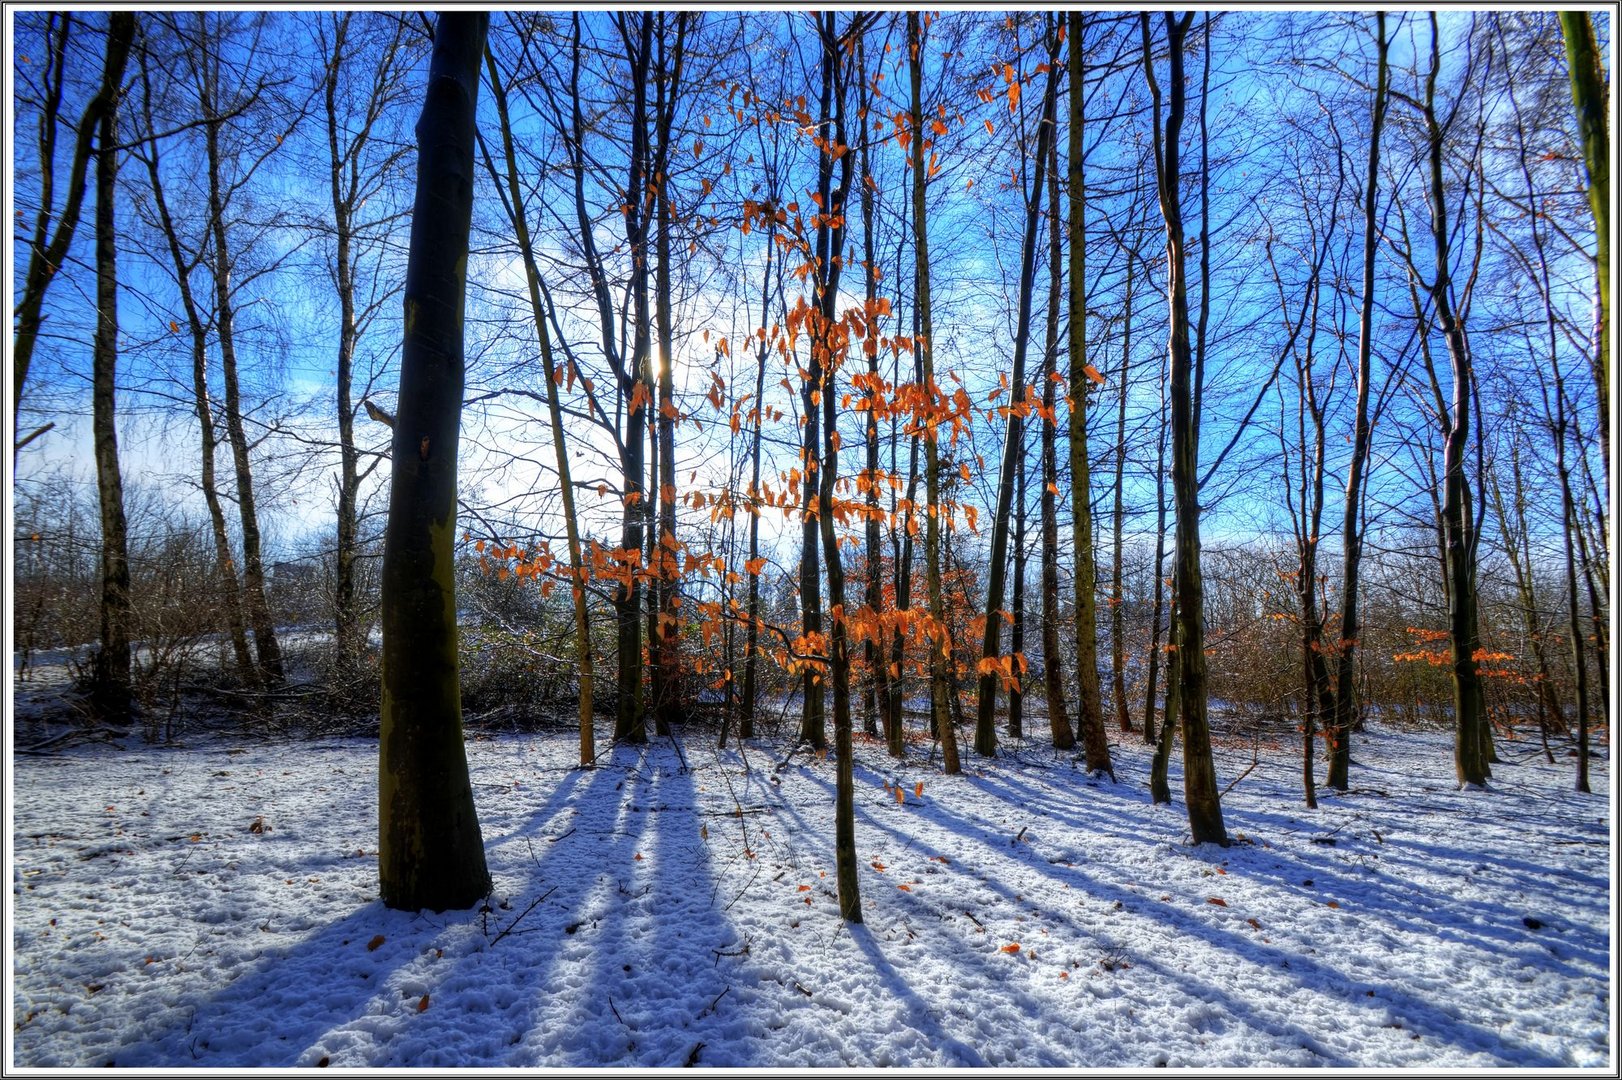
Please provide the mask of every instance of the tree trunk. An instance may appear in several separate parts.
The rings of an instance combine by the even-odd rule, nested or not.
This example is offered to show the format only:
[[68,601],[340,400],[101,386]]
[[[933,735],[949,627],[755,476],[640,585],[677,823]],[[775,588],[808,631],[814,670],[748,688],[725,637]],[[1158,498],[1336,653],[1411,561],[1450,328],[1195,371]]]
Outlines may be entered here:
[[[100,642],[95,659],[92,704],[98,719],[122,728],[131,722],[131,599],[123,489],[116,430],[116,371],[118,352],[118,283],[116,262],[117,100],[116,92],[98,118],[95,182],[96,329],[94,334],[92,383],[94,444],[101,527],[100,559],[101,569]],[[132,33],[133,13],[115,12],[109,15],[108,72],[112,72],[115,59],[121,73]]]
[[1478,645],[1475,545],[1468,478],[1464,469],[1470,434],[1471,362],[1463,324],[1454,311],[1451,291],[1450,246],[1443,175],[1443,134],[1435,113],[1435,86],[1440,66],[1439,37],[1435,13],[1431,15],[1431,67],[1427,77],[1423,109],[1428,145],[1428,196],[1436,272],[1431,288],[1432,301],[1448,350],[1452,368],[1451,418],[1443,417],[1445,427],[1442,516],[1443,539],[1448,583],[1449,625],[1456,734],[1455,761],[1459,785],[1483,785],[1490,776],[1483,738],[1486,723],[1476,650]]
[[1010,653],[1012,657],[1011,668],[1016,679],[1009,693],[1008,730],[1010,738],[1023,739],[1023,711],[1025,663],[1024,649],[1026,613],[1025,609],[1026,535],[1026,468],[1025,455],[1021,453],[1017,466],[1013,552],[1012,622],[1010,628]]
[[1046,331],[1041,380],[1043,391],[1040,424],[1041,483],[1040,506],[1041,558],[1041,626],[1046,705],[1054,749],[1070,750],[1075,742],[1066,699],[1060,628],[1058,561],[1056,410],[1060,304],[1063,280],[1062,243],[1063,232],[1059,206],[1057,143],[1054,139],[1049,167],[1049,282]]
[[659,407],[657,421],[659,518],[655,568],[658,633],[652,643],[657,652],[654,671],[656,731],[669,736],[672,722],[681,719],[679,608],[680,559],[676,531],[676,497],[674,453],[675,402],[673,368],[674,339],[671,292],[673,205],[669,185],[669,151],[681,79],[689,15],[676,13],[676,41],[667,61],[664,44],[664,14],[659,15],[658,33],[660,78],[656,82],[657,145],[654,158],[654,187],[656,194],[656,244],[658,262],[655,286],[655,316],[659,340],[658,387]]
[[234,330],[233,262],[226,219],[226,189],[222,174],[220,103],[217,99],[217,74],[221,58],[212,46],[199,61],[203,69],[199,85],[204,123],[210,227],[213,241],[212,262],[216,309],[215,314],[225,400],[225,419],[235,475],[243,555],[243,587],[247,621],[252,629],[260,674],[266,683],[278,684],[283,676],[283,662],[266,593],[259,523],[253,486],[249,445],[244,424]]
[[[215,452],[219,442],[209,392],[207,372],[207,326],[189,277],[199,262],[186,258],[177,229],[169,209],[162,179],[159,141],[154,138],[146,145],[145,161],[155,209],[175,274],[175,280],[185,314],[192,347],[192,388],[200,434],[200,462],[199,485],[208,511],[215,554],[217,584],[234,653],[237,675],[243,684],[251,687],[259,684],[259,673],[250,654],[243,614],[241,591],[217,482]],[[147,135],[156,131],[151,110],[152,97],[147,50],[140,52],[144,121]]]
[[1125,608],[1123,590],[1124,522],[1124,469],[1126,454],[1126,419],[1129,379],[1131,370],[1132,312],[1134,293],[1136,252],[1128,249],[1123,319],[1123,337],[1115,447],[1115,470],[1113,492],[1113,530],[1111,590],[1110,596],[1112,689],[1119,730],[1124,733],[1133,731],[1127,698],[1125,667]]
[[1078,724],[1088,773],[1114,775],[1105,728],[1097,659],[1096,567],[1087,427],[1087,398],[1090,391],[1086,298],[1085,73],[1085,17],[1074,11],[1069,17],[1069,96],[1068,177],[1070,255],[1069,259],[1068,316],[1070,325],[1069,378],[1071,494],[1073,542],[1075,553],[1074,592],[1078,692]]
[[404,338],[382,582],[382,716],[379,799],[381,896],[386,906],[403,910],[467,908],[489,891],[490,880],[470,784],[462,735],[454,567],[458,433],[464,384],[463,311],[473,188],[473,155],[479,71],[489,17],[485,13],[445,13],[438,18],[425,104],[417,129],[418,173],[404,302]]
[[1356,653],[1361,632],[1359,600],[1363,531],[1360,519],[1370,437],[1369,403],[1372,369],[1375,253],[1380,234],[1377,220],[1379,151],[1387,100],[1389,42],[1385,32],[1385,12],[1376,12],[1377,75],[1364,195],[1364,227],[1356,399],[1352,454],[1348,467],[1342,519],[1342,558],[1341,627],[1336,657],[1334,711],[1326,734],[1329,763],[1326,785],[1342,792],[1349,786],[1350,734],[1360,708],[1355,685]]
[[1058,76],[1055,32],[1048,53],[1049,70],[1041,108],[1032,184],[1027,197],[1014,349],[1007,408],[1008,425],[1002,458],[992,532],[978,694],[975,751],[982,756],[994,756],[996,749],[995,711],[999,676],[994,666],[1002,657],[1000,646],[1010,526],[1018,460],[1024,455],[1024,413],[1030,406],[1025,379],[1025,365],[1033,303],[1035,269],[1044,181],[1055,118],[1055,105]]
[[[882,629],[883,592],[881,520],[883,516],[880,504],[879,410],[874,403],[882,394],[876,319],[879,269],[875,233],[873,187],[865,181],[870,177],[870,134],[864,125],[859,145],[860,167],[864,181],[859,185],[863,224],[864,299],[869,325],[862,344],[867,366],[869,404],[865,412],[866,490],[865,538],[866,618],[876,629],[865,636],[864,659],[870,675],[864,702],[864,728],[870,736],[878,734],[878,714],[882,712],[884,730],[892,750],[900,744],[893,730],[900,718],[891,712],[886,635]],[[857,68],[858,114],[864,118],[869,113],[870,89],[866,67],[865,32],[857,40]]]
[[1581,135],[1588,186],[1587,194],[1594,222],[1596,239],[1595,270],[1597,286],[1597,353],[1593,364],[1601,435],[1601,453],[1607,480],[1610,474],[1609,372],[1611,353],[1609,231],[1609,96],[1591,14],[1586,11],[1561,11],[1559,15],[1569,66],[1572,95]]
[[[1194,376],[1189,334],[1184,238],[1179,191],[1178,145],[1184,112],[1183,45],[1194,15],[1190,12],[1179,19],[1168,13],[1165,17],[1168,38],[1170,99],[1164,139],[1155,138],[1160,204],[1166,227],[1170,308],[1170,370],[1172,482],[1175,507],[1176,679],[1180,720],[1184,736],[1184,785],[1193,842],[1228,845],[1214,770],[1207,717],[1207,691],[1204,640],[1203,587],[1200,564],[1197,437],[1193,396]],[[1160,94],[1154,79],[1148,14],[1141,16],[1145,58],[1158,128]]]
[[1148,658],[1144,722],[1144,737],[1146,745],[1157,746],[1155,727],[1157,680],[1161,664],[1161,633],[1165,599],[1164,558],[1167,529],[1166,474],[1167,427],[1165,421],[1165,381],[1161,380],[1162,400],[1158,415],[1161,419],[1157,443],[1156,490],[1156,540],[1153,575],[1154,597]]
[[[751,433],[749,501],[749,565],[758,566],[762,435],[765,416],[763,401],[766,365],[770,347],[766,334],[770,326],[769,316],[773,257],[776,247],[776,215],[767,214],[766,261],[762,279],[762,303],[756,381],[753,402],[753,429]],[[745,635],[744,672],[739,727],[739,738],[753,738],[759,649],[760,573],[749,572],[746,604],[747,622]]]
[[907,12],[913,143],[912,164],[912,205],[915,245],[916,303],[921,334],[922,392],[926,401],[917,422],[922,425],[926,457],[926,495],[925,534],[926,580],[931,630],[930,641],[931,718],[942,745],[944,771],[950,775],[961,772],[956,736],[950,713],[950,687],[951,641],[943,597],[943,558],[940,513],[942,509],[937,419],[944,402],[934,377],[933,338],[925,190],[924,126],[921,100],[923,43],[917,11]]
[[[647,740],[643,685],[643,650],[641,628],[643,549],[647,511],[645,439],[648,431],[647,408],[653,403],[648,368],[651,348],[647,288],[648,261],[645,198],[633,197],[625,202],[626,237],[633,261],[631,291],[634,298],[633,354],[628,363],[621,357],[617,373],[620,393],[626,402],[626,421],[621,464],[623,493],[620,558],[624,560],[623,578],[615,596],[618,636],[618,692],[615,740],[639,744]],[[642,14],[640,47],[629,59],[633,94],[632,143],[627,192],[639,193],[646,191],[648,164],[646,116],[651,37],[647,13]],[[599,307],[607,305],[606,293],[599,296]],[[593,227],[581,220],[582,233]],[[575,72],[579,70],[577,37]]]
[[585,588],[588,572],[583,559],[565,431],[563,427],[558,376],[542,291],[542,278],[529,230],[506,95],[506,85],[492,52],[485,50],[484,57],[497,110],[504,154],[505,176],[492,178],[507,185],[507,214],[525,267],[528,295],[537,334],[547,395],[547,404],[567,538],[571,595],[575,619],[576,659],[579,677],[578,716],[580,767],[590,767],[595,761],[593,690],[595,675]]
[[[102,119],[115,109],[134,34],[134,18],[109,18],[102,76],[96,95],[88,102],[78,124],[73,154],[69,167],[63,209],[54,233],[50,233],[51,200],[45,197],[38,209],[22,291],[16,306],[13,355],[13,433],[16,437],[22,394],[42,322],[42,312],[45,294],[67,256],[81,216],[94,140]],[[54,185],[54,141],[62,89],[59,81],[45,104],[44,140],[41,146],[40,187],[48,195]],[[63,77],[72,21],[72,14],[63,13],[56,43],[55,70]]]
[[[820,216],[817,232],[817,327],[811,335],[812,354],[821,349],[823,378],[820,390],[824,440],[817,515],[828,577],[830,629],[827,653],[833,686],[836,770],[836,875],[841,916],[849,923],[862,923],[854,824],[854,792],[848,632],[844,598],[845,579],[839,541],[835,532],[834,495],[838,474],[837,373],[848,347],[835,344],[844,336],[836,322],[839,283],[842,270],[847,202],[856,159],[847,152],[839,155],[840,177],[837,189],[833,185],[834,146],[848,147],[844,110],[845,89],[841,65],[842,42],[836,31],[836,14],[821,14],[822,86],[819,128],[824,142],[819,159],[819,195],[828,212]],[[862,17],[853,14],[851,25],[856,26]]]

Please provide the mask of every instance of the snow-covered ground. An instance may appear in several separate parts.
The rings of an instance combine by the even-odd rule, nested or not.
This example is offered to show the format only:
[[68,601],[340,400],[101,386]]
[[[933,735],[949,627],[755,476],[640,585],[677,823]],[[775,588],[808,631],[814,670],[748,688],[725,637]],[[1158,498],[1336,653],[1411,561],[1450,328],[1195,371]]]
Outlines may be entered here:
[[[1231,848],[1190,847],[1175,764],[1171,808],[1149,803],[1146,752],[1131,735],[1114,748],[1118,783],[1096,780],[1034,741],[992,762],[965,755],[967,775],[946,778],[921,746],[897,766],[877,743],[859,740],[856,772],[863,925],[839,920],[833,881],[833,763],[767,740],[717,753],[708,735],[607,750],[598,769],[575,771],[573,735],[473,737],[467,749],[495,887],[487,910],[416,915],[385,910],[376,899],[376,740],[287,744],[199,742],[187,749],[87,744],[13,759],[11,1067],[480,1066],[1324,1066],[1612,1068],[1610,772],[1596,759],[1593,796],[1575,795],[1569,759],[1549,767],[1529,743],[1506,743],[1489,792],[1455,790],[1448,735],[1375,729],[1356,744],[1352,792],[1303,809],[1293,748],[1267,752],[1223,800]],[[1219,746],[1219,782],[1229,784],[1252,762],[1251,747]]]

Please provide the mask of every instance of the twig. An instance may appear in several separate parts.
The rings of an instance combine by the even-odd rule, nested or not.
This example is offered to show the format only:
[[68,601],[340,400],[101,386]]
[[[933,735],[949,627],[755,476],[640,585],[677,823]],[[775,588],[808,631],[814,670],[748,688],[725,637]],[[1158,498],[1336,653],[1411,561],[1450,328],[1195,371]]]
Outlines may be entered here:
[[730,990],[730,985],[715,997],[707,1007],[697,1015],[701,1018],[713,1011],[719,1002]]
[[556,890],[557,886],[553,886],[534,900],[526,909],[514,918],[507,928],[500,931],[490,942],[490,946],[492,947],[513,931],[521,920],[531,912],[552,893]]
[[628,1030],[631,1030],[629,1026],[623,1019],[618,1012],[611,995],[607,998],[611,1009],[616,1019]]
[[1234,779],[1219,795],[1219,799],[1226,796],[1229,792],[1251,772],[1255,769],[1258,762],[1254,761]]

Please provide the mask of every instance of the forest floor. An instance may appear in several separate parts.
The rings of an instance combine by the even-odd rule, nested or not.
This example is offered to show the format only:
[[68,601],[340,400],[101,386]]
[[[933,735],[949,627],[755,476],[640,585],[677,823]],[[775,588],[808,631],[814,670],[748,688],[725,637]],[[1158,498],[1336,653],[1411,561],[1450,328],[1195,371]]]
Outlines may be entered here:
[[1448,733],[1373,727],[1355,743],[1352,790],[1303,809],[1295,749],[1219,739],[1217,765],[1231,847],[1190,846],[1176,762],[1173,806],[1153,806],[1147,790],[1148,754],[1136,735],[1113,735],[1117,781],[1087,777],[1072,758],[1029,740],[947,778],[925,744],[894,763],[876,741],[857,738],[856,807],[864,923],[840,921],[833,877],[834,762],[768,738],[717,752],[711,732],[606,749],[594,770],[578,771],[573,733],[470,735],[467,752],[494,885],[488,903],[472,911],[412,914],[385,910],[377,899],[376,739],[261,742],[215,736],[168,748],[132,738],[12,756],[10,793],[11,1067],[296,1067],[867,1066],[1574,1067],[1612,1070],[1612,778],[1604,750],[1594,761],[1594,795],[1576,795],[1570,758],[1548,766],[1533,741],[1506,742],[1487,791],[1456,790]]

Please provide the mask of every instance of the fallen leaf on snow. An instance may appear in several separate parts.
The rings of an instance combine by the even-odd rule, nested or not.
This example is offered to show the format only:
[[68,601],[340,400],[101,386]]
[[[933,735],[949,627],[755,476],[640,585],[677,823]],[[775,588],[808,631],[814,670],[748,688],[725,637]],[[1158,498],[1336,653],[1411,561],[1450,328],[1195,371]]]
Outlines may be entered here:
[[384,935],[378,934],[373,937],[367,944],[367,951],[374,951],[380,947],[385,943],[386,939]]

